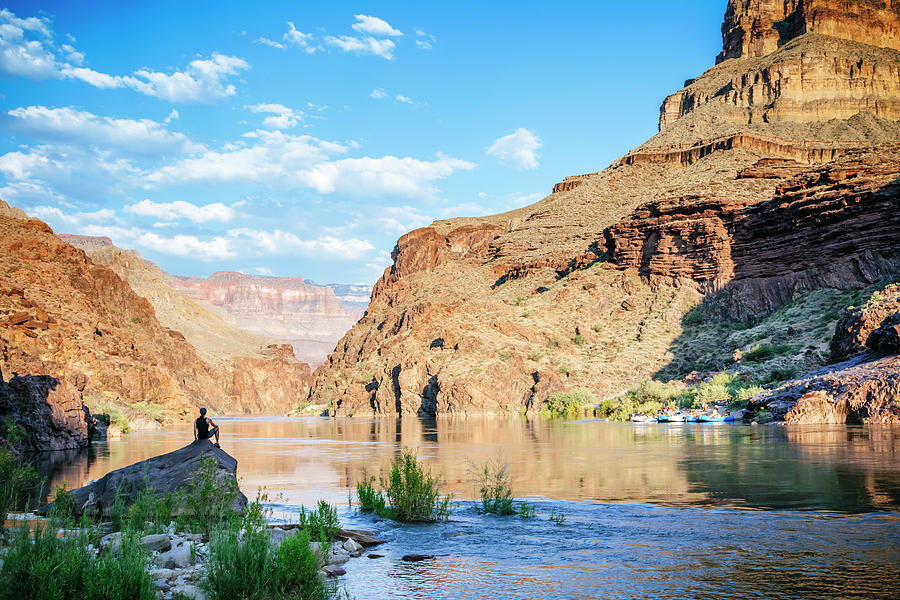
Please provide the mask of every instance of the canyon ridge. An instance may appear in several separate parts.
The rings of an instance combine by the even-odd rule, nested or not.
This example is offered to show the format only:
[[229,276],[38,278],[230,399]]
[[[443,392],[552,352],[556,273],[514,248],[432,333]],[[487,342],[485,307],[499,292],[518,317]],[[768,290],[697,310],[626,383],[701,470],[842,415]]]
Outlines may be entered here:
[[[844,307],[861,301],[900,275],[900,4],[887,0],[810,0],[804,1],[730,0],[722,27],[723,46],[714,66],[662,101],[658,134],[602,171],[569,177],[554,186],[550,195],[531,206],[492,216],[443,220],[401,236],[392,254],[393,263],[376,284],[368,310],[314,375],[309,401],[325,405],[334,416],[538,412],[553,392],[584,388],[603,400],[645,380],[695,377],[724,368],[741,368],[740,355],[762,345],[779,351],[742,371],[766,372],[773,387],[788,378],[823,367],[832,360],[830,349]],[[873,389],[838,418],[845,420],[898,420],[897,404],[882,400],[898,395],[900,375],[895,362],[882,368]],[[817,400],[825,413],[838,399],[824,390]]]

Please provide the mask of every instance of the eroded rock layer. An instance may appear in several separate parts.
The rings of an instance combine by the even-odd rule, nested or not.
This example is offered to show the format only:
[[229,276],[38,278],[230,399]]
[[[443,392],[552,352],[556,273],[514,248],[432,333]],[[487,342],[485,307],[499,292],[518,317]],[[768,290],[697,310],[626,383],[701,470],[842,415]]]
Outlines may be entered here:
[[[0,373],[10,385],[22,376],[49,378],[48,395],[66,400],[58,402],[64,414],[79,416],[65,384],[78,385],[80,398],[89,406],[115,404],[123,411],[133,427],[156,426],[159,419],[170,421],[198,406],[208,406],[221,414],[253,412],[285,413],[296,400],[309,376],[307,366],[285,357],[283,348],[267,349],[275,360],[245,365],[254,371],[241,380],[248,382],[262,378],[261,371],[271,369],[266,389],[247,391],[252,385],[234,385],[236,369],[223,373],[219,366],[206,363],[180,332],[161,326],[150,302],[137,294],[113,271],[92,261],[84,252],[62,241],[40,220],[0,216]],[[19,405],[4,412],[27,427],[29,421],[15,416],[32,410]],[[273,380],[285,382],[279,387],[271,384]]]
[[287,278],[252,276],[234,272],[219,272],[205,278],[169,276],[171,285],[208,310],[217,314],[234,326],[258,336],[273,338],[292,344],[299,358],[313,365],[319,365],[334,347],[335,343],[359,317],[356,307],[345,308],[337,298],[332,288],[312,284],[301,278]]
[[[731,0],[724,28],[724,50],[720,63],[663,102],[659,134],[603,171],[567,178],[536,204],[499,215],[437,222],[403,236],[394,251],[394,264],[377,284],[368,311],[315,374],[310,400],[327,404],[334,415],[537,411],[553,392],[585,387],[602,400],[671,366],[688,313],[711,294],[725,317],[756,319],[817,287],[856,288],[900,274],[900,228],[898,198],[900,123],[900,61],[896,2],[787,2]],[[883,414],[873,404],[889,398],[892,388],[860,404],[856,396],[847,402],[856,416]],[[805,369],[824,364],[821,333],[798,361]]]

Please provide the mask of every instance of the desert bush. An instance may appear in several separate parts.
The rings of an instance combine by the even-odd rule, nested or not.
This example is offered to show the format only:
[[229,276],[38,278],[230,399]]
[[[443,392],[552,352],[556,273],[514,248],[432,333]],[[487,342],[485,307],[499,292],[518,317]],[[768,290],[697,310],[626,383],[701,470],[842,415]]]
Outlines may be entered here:
[[369,476],[365,470],[363,472],[363,479],[357,483],[357,497],[360,505],[360,509],[364,512],[373,512],[380,513],[384,511],[385,505],[385,499],[383,493],[374,488],[375,476]]
[[448,518],[451,512],[449,497],[440,497],[439,483],[430,471],[419,465],[414,451],[403,450],[400,455],[394,458],[388,479],[382,483],[389,506],[384,509],[384,515],[399,521],[432,521]]
[[567,416],[576,415],[580,413],[588,406],[595,404],[597,400],[593,393],[587,390],[581,389],[578,389],[567,392],[558,392],[553,394],[548,398],[546,406],[544,410],[552,416]]
[[26,508],[23,501],[25,493],[37,481],[37,476],[32,466],[20,460],[14,453],[11,446],[21,438],[22,433],[16,425],[10,422],[7,426],[4,439],[0,439],[0,531],[3,530],[6,517],[9,511]]
[[325,500],[320,500],[317,504],[316,510],[307,513],[304,506],[301,506],[299,521],[300,528],[308,532],[311,540],[326,543],[330,543],[341,528],[336,508],[330,505]]
[[90,533],[82,529],[59,537],[56,528],[47,523],[36,524],[32,533],[27,522],[23,522],[21,528],[15,533],[5,554],[0,572],[0,599],[7,600],[53,600],[76,597],[81,600],[153,600],[156,596],[154,583],[147,569],[147,558],[136,534],[124,535],[117,554],[105,550],[98,555],[90,546]]
[[233,507],[234,502],[240,493],[236,479],[230,477],[221,479],[216,477],[216,461],[211,457],[206,456],[201,458],[200,464],[191,481],[191,487],[184,499],[184,505],[187,510],[179,519],[179,524],[191,531],[203,533],[208,536],[213,530],[219,528],[222,524],[234,519],[237,515]]
[[489,461],[478,467],[478,483],[480,484],[481,508],[484,512],[504,516],[515,514],[514,504],[510,484],[510,478],[506,464],[499,461]]

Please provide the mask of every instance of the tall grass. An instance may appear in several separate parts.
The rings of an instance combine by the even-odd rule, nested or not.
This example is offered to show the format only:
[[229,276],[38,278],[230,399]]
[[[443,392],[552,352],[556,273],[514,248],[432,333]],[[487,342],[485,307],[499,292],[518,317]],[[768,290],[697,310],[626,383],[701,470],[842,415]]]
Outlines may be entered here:
[[511,478],[508,472],[508,465],[498,460],[484,462],[478,469],[478,482],[480,486],[481,508],[483,512],[505,516],[517,513],[514,505],[510,483]]
[[35,483],[37,476],[32,466],[23,462],[13,453],[12,445],[21,438],[22,432],[14,424],[10,423],[7,426],[4,439],[0,439],[0,533],[4,528],[4,524],[9,511],[24,508],[24,496],[27,490]]
[[61,600],[72,598],[83,600],[151,600],[155,598],[155,586],[147,568],[147,559],[136,534],[125,535],[116,555],[106,549],[97,556],[91,546],[90,533],[84,529],[58,536],[56,527],[48,523],[38,523],[32,531],[26,521],[12,538],[0,569],[0,600]]
[[357,483],[357,493],[362,511],[374,511],[381,516],[404,522],[417,521],[429,522],[449,518],[452,511],[449,496],[441,497],[439,480],[432,475],[430,471],[419,465],[415,451],[404,449],[392,461],[391,470],[387,479],[379,480],[383,491],[377,491],[374,486],[375,479],[363,472],[363,479]]
[[318,501],[315,511],[306,512],[305,507],[301,506],[299,521],[300,528],[307,532],[311,540],[326,543],[330,543],[335,537],[340,528],[340,523],[337,514],[336,508],[323,500]]
[[369,476],[365,470],[363,470],[363,478],[356,484],[357,492],[357,497],[360,505],[360,509],[364,512],[370,512],[383,513],[385,508],[385,501],[384,494],[380,491],[376,490],[374,486],[375,480],[375,476]]
[[332,595],[317,575],[321,561],[310,545],[310,530],[305,528],[287,537],[273,550],[265,521],[265,511],[258,500],[250,504],[243,519],[231,523],[215,533],[210,543],[210,554],[207,562],[208,578],[203,587],[211,600],[255,600],[259,598],[269,600],[322,600]]

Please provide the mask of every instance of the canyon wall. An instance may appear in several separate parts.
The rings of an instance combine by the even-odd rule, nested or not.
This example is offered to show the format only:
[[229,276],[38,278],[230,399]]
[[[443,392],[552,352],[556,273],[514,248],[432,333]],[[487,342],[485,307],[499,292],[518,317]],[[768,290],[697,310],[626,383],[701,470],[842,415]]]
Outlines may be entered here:
[[218,272],[207,278],[169,276],[169,282],[176,289],[232,325],[256,335],[275,338],[291,344],[300,359],[315,366],[321,363],[334,346],[336,342],[357,320],[359,313],[358,307],[348,309],[340,302],[331,288],[311,284],[300,278],[288,278],[252,276],[234,272]]
[[[411,414],[429,415],[474,412],[535,412],[556,392],[584,388],[603,400],[659,373],[691,368],[700,342],[711,355],[732,358],[731,333],[717,328],[721,317],[751,323],[818,288],[853,289],[900,276],[900,183],[900,63],[896,2],[733,1],[728,4],[720,63],[665,100],[661,109],[660,133],[602,171],[565,178],[543,201],[501,215],[440,221],[402,236],[393,252],[393,264],[375,286],[368,310],[315,373],[309,400],[328,405],[332,415]],[[799,369],[815,368],[828,360],[828,337],[801,318],[793,335],[809,343],[795,361]]]
[[[284,414],[304,391],[309,379],[309,367],[285,355],[285,349],[276,345],[260,349],[253,357],[272,355],[272,359],[232,365],[205,361],[182,333],[161,325],[151,302],[139,295],[113,271],[92,261],[87,254],[60,239],[40,220],[5,216],[10,211],[0,211],[0,373],[4,382],[5,407],[1,411],[28,429],[49,405],[52,419],[43,431],[48,439],[41,449],[66,447],[83,442],[78,424],[82,421],[81,400],[96,412],[112,405],[122,411],[134,427],[149,427],[186,418],[197,406],[207,406],[220,414],[260,412]],[[271,373],[264,388],[255,389],[249,382],[263,378],[265,372]],[[45,408],[25,406],[40,401]]]

